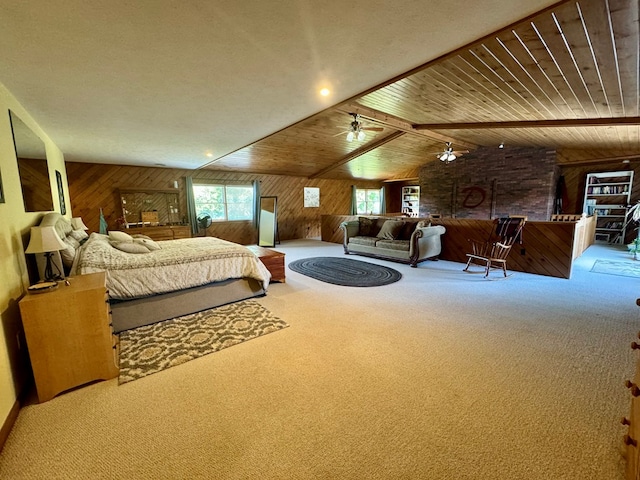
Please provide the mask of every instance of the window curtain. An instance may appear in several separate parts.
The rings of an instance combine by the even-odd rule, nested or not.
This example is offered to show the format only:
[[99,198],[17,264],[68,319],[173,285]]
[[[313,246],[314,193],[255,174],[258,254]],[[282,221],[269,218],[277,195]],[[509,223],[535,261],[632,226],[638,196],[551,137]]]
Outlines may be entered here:
[[252,184],[253,188],[254,201],[253,224],[254,228],[258,228],[259,217],[260,209],[260,180],[253,180]]
[[193,180],[191,176],[185,177],[186,183],[187,212],[187,217],[190,224],[191,228],[192,235],[197,236],[198,232],[197,217],[195,205],[195,200],[193,188]]
[[382,214],[386,214],[386,197],[385,193],[386,187],[383,186],[380,190],[380,213]]
[[351,210],[350,214],[353,215],[357,215],[357,189],[355,185],[352,185],[351,190],[352,188],[351,197]]

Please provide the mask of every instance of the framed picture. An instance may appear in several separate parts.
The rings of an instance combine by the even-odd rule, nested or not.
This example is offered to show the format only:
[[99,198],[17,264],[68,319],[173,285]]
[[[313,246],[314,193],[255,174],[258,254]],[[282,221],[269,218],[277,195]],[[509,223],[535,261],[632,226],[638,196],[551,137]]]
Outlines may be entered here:
[[62,177],[60,172],[56,170],[56,177],[59,199],[60,209],[60,213],[63,215],[67,214],[66,213],[66,207],[64,194],[64,190],[63,186]]
[[304,187],[304,207],[320,207],[320,189],[317,187]]

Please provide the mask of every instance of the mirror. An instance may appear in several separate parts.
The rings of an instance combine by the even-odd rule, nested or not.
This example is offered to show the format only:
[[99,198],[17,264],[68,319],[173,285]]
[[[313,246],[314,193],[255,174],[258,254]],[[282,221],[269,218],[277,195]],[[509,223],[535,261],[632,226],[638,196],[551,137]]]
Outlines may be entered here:
[[273,196],[260,197],[258,225],[258,245],[266,247],[274,247],[276,242],[277,230],[277,197]]
[[122,211],[122,221],[125,228],[141,226],[174,225],[181,224],[183,220],[180,213],[178,192],[174,190],[162,191],[164,190],[120,190],[120,195]]
[[12,129],[22,191],[25,211],[28,212],[53,211],[53,200],[47,162],[45,144],[14,112],[9,111],[10,120]]

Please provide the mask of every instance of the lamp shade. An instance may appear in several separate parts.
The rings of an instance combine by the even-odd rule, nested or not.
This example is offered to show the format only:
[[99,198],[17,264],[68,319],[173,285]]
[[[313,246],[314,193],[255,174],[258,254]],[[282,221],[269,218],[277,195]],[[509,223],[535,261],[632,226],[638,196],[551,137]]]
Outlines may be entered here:
[[71,224],[73,229],[76,230],[88,230],[88,228],[83,222],[81,217],[75,217],[71,219]]
[[31,227],[31,234],[29,244],[24,253],[41,253],[57,251],[67,248],[67,246],[59,238],[53,226],[47,226],[43,227]]

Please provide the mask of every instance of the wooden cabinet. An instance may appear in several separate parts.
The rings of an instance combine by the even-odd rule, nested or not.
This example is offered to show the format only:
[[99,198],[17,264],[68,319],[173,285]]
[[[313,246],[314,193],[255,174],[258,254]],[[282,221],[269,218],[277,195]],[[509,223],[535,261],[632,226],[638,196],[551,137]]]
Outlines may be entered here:
[[130,228],[123,229],[123,231],[131,235],[138,234],[146,235],[157,241],[178,239],[191,237],[191,227],[188,225],[167,225],[165,226],[149,226]]
[[633,171],[617,171],[613,172],[592,173],[587,174],[583,210],[588,215],[595,215],[597,220],[595,236],[595,240],[610,243],[625,243],[625,235],[626,231],[625,224],[627,210],[630,200],[633,181]]
[[271,273],[271,282],[279,282],[284,283],[286,280],[285,274],[284,259],[285,255],[284,253],[258,246],[248,246],[246,247],[254,253]]
[[69,286],[61,281],[55,290],[42,293],[32,293],[22,298],[19,304],[39,402],[48,401],[61,392],[93,381],[111,379],[119,374],[116,344],[118,339],[112,334],[109,303],[105,282],[105,273],[99,273],[69,277]]
[[401,212],[411,217],[418,217],[419,215],[420,186],[403,186],[402,189],[402,203]]

